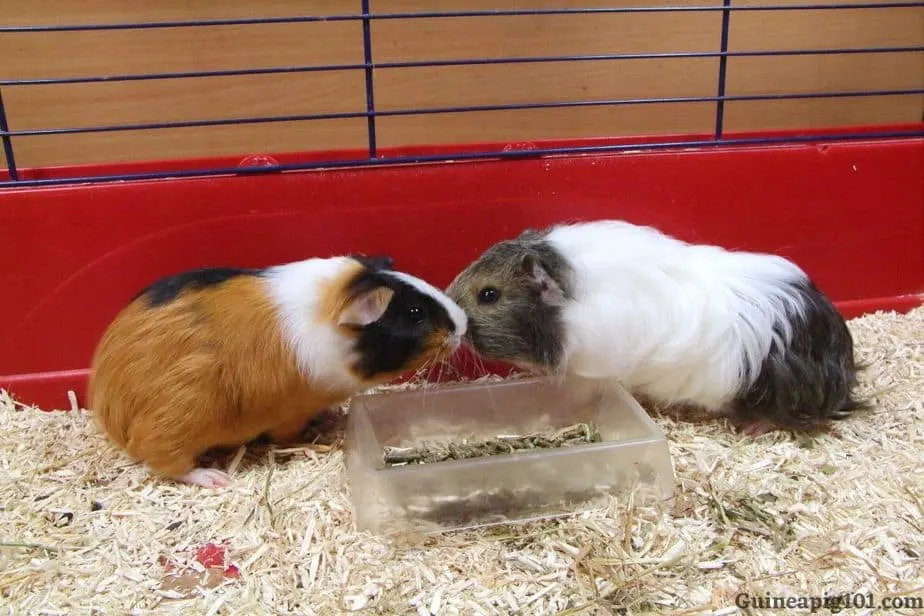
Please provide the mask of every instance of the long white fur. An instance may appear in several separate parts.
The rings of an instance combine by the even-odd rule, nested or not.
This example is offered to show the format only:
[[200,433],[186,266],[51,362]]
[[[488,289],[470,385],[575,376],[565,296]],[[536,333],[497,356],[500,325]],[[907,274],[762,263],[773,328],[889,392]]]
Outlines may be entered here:
[[775,337],[774,324],[782,330],[781,344],[788,344],[792,332],[787,324],[805,308],[802,300],[786,283],[806,279],[803,270],[779,256],[728,251],[716,246],[692,245],[670,237],[650,227],[642,227],[619,221],[604,221],[557,227],[546,239],[571,263],[575,271],[575,299],[563,307],[566,336],[564,370],[584,377],[616,379],[626,387],[665,402],[695,404],[711,410],[721,410],[743,387],[752,385]]
[[[356,262],[348,257],[334,257],[325,259],[315,258],[274,267],[267,270],[265,278],[269,293],[278,307],[284,336],[295,353],[302,373],[313,380],[348,390],[361,387],[361,383],[349,369],[354,354],[351,340],[340,332],[335,323],[326,323],[316,317],[320,308],[321,297],[319,293],[321,286],[342,276],[347,269],[355,267]],[[402,272],[389,271],[385,274],[402,281],[436,300],[448,313],[455,326],[455,347],[459,344],[466,330],[467,318],[463,310],[442,292],[423,280]]]

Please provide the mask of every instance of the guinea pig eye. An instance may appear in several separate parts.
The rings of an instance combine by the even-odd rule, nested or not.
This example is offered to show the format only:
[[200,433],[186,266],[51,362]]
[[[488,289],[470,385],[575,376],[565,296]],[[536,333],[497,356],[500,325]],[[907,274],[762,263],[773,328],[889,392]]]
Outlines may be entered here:
[[481,304],[492,304],[498,301],[500,293],[495,287],[485,287],[478,292],[478,302]]
[[408,315],[411,321],[417,324],[423,323],[425,319],[425,314],[422,308],[417,306],[413,306],[408,309]]

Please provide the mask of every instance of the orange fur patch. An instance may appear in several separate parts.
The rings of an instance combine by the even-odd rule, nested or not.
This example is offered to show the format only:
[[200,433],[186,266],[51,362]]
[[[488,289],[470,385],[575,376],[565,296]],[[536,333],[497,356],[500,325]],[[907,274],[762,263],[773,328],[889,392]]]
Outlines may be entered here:
[[157,472],[177,478],[195,467],[198,456],[212,447],[240,445],[266,432],[287,440],[298,436],[299,428],[324,409],[344,401],[354,392],[330,391],[321,384],[309,383],[300,372],[293,352],[285,344],[280,330],[277,309],[268,296],[262,279],[243,275],[211,288],[186,292],[168,304],[150,309],[145,298],[139,298],[122,311],[103,335],[93,359],[88,398],[98,424],[113,441]]

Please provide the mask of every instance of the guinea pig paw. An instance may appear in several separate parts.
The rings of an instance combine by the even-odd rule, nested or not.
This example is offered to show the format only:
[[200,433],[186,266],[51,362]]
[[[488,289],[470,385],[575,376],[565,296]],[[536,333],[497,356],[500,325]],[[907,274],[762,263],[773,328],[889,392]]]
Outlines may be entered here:
[[743,435],[754,438],[770,433],[776,430],[777,428],[773,423],[762,420],[751,420],[741,423],[738,427],[738,432]]
[[181,482],[206,488],[219,488],[229,486],[232,482],[232,478],[226,473],[216,469],[196,468],[179,478]]

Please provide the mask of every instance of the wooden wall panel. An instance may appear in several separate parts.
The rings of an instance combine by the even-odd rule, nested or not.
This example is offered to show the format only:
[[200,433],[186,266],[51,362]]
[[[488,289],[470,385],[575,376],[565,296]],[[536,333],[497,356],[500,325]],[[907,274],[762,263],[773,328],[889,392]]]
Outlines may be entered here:
[[222,2],[202,2],[186,0],[157,0],[153,2],[132,2],[121,0],[0,0],[5,24],[17,26],[138,22],[156,22],[219,19],[235,19],[285,17],[296,15],[325,15],[356,14],[360,12],[360,2],[341,0],[275,0],[260,2],[241,0],[226,0]]
[[[717,49],[720,42],[721,16],[719,12],[648,12],[644,13],[606,13],[386,20],[373,22],[373,31],[377,62],[407,59],[440,59],[516,57],[583,54],[704,51]],[[374,3],[377,11],[388,12],[500,9],[504,8],[617,7],[721,6],[721,0],[622,0],[567,2],[501,2],[497,0],[464,2],[432,1],[428,2],[388,0]]]
[[94,76],[99,75],[228,70],[276,66],[290,66],[362,62],[361,25],[355,22],[333,22],[327,23],[263,24],[201,27],[96,31],[5,33],[0,41],[0,51],[4,60],[4,75],[15,79]]
[[[729,41],[729,50],[814,49],[849,47],[921,46],[924,42],[924,8],[850,9],[839,8],[826,10],[770,11],[738,11],[731,14]],[[759,6],[868,4],[871,0],[814,0],[810,3],[803,0],[733,0],[734,6]]]
[[[560,15],[450,19],[386,20],[372,24],[377,62],[487,58],[710,51],[718,46],[722,16],[717,12]],[[521,64],[382,69],[375,72],[376,106],[382,110],[600,100],[715,96],[718,60],[714,58],[688,59],[643,59]],[[714,122],[714,104],[671,103],[605,107],[574,107],[415,116],[383,117],[378,122],[382,145],[509,140],[710,131]],[[496,2],[438,3],[445,10],[569,6],[565,2],[520,3]],[[398,12],[433,10],[433,3],[393,0],[376,4],[378,10]],[[580,6],[664,6],[663,1],[583,2]],[[679,0],[672,5],[717,5],[719,0]]]
[[[358,20],[311,23],[91,32],[0,34],[0,79],[36,78],[362,63],[362,28]],[[365,89],[363,70],[124,82],[2,87],[13,130],[364,111]],[[721,15],[720,11],[395,20],[372,22],[375,62],[451,59],[719,50]],[[604,99],[714,96],[717,85],[717,58],[589,61],[585,62],[376,69],[376,106],[381,110]],[[367,143],[365,118],[349,119],[15,138],[18,165],[32,166],[362,147]],[[714,102],[542,109],[378,118],[379,146],[553,138],[707,132],[714,126]],[[924,8],[849,11],[733,12],[728,46],[732,51],[924,45]],[[924,53],[729,58],[726,93],[738,95],[924,87]],[[164,0],[154,3],[129,3],[117,0],[0,0],[4,24],[109,23],[358,13],[359,0],[277,0],[259,3],[240,0],[212,3]],[[730,102],[726,106],[726,130],[777,129],[919,121],[924,111],[924,95],[842,99]],[[716,0],[376,0],[372,10],[386,12],[568,7],[718,5]],[[794,3],[803,0],[735,0],[735,4]]]
[[403,144],[424,145],[432,143],[471,143],[492,140],[521,142],[539,139],[572,138],[623,135],[648,135],[679,134],[701,131],[711,133],[715,119],[715,105],[711,103],[687,103],[674,105],[631,105],[611,107],[502,111],[471,113],[452,113],[426,117],[410,116],[381,119],[377,128],[381,144],[390,145]]
[[[14,128],[24,130],[60,127],[82,127],[297,115],[364,111],[365,105],[363,73],[354,71],[349,73],[311,73],[88,84],[75,84],[9,88],[4,94],[8,114],[16,120]],[[25,165],[137,160],[194,156],[293,151],[364,146],[367,137],[365,117],[343,120],[215,126],[178,129],[18,137],[14,139],[18,164]]]
[[[405,69],[376,72],[377,107],[384,109],[432,108],[594,100],[636,99],[714,96],[716,91],[716,59],[636,60],[619,63],[606,61],[581,63],[578,70],[570,63],[467,67]],[[679,103],[651,103],[631,105],[555,108],[414,116],[382,117],[377,122],[382,145],[399,145],[403,143],[466,142],[617,135],[710,131],[714,122],[715,104]]]
[[[731,15],[729,51],[746,51],[905,47],[924,45],[924,8],[878,10],[813,10],[765,12],[740,11]],[[733,57],[728,60],[727,91],[728,95],[738,95],[924,89],[924,54],[917,52],[844,55]],[[726,130],[746,130],[831,127],[846,125],[916,122],[924,120],[924,95],[915,95],[854,98],[803,99],[768,101],[730,101],[726,107]],[[768,0],[735,0],[736,5],[765,5]],[[773,0],[773,4],[793,4],[802,0]],[[843,0],[822,0],[819,4],[843,4]]]
[[[332,64],[354,64],[363,62],[361,23],[347,21],[163,29],[0,34],[0,79],[25,79],[205,71]],[[98,126],[365,111],[365,90],[363,70],[350,71],[4,87],[4,98],[12,130]],[[365,118],[289,123],[273,123],[160,130],[18,137],[13,140],[19,166],[34,166],[228,155],[364,146],[367,134]],[[103,0],[76,3],[63,0],[37,2],[2,0],[5,23],[27,24],[102,23],[287,16],[357,12],[360,3],[301,1],[202,3],[179,2],[133,3]]]
[[246,157],[253,155],[319,150],[363,148],[367,142],[367,128],[365,120],[327,120],[315,122],[282,122],[271,124],[262,124],[98,133],[51,136],[31,136],[14,138],[16,162],[20,168],[60,165],[182,159],[217,156]]
[[[845,56],[811,56],[795,59],[786,57],[734,58],[728,62],[728,95],[756,95],[780,93],[847,92],[924,89],[924,54],[869,54]],[[744,130],[831,127],[849,125],[897,124],[923,121],[924,95],[913,95],[749,101],[731,101],[726,104],[726,130]]]

